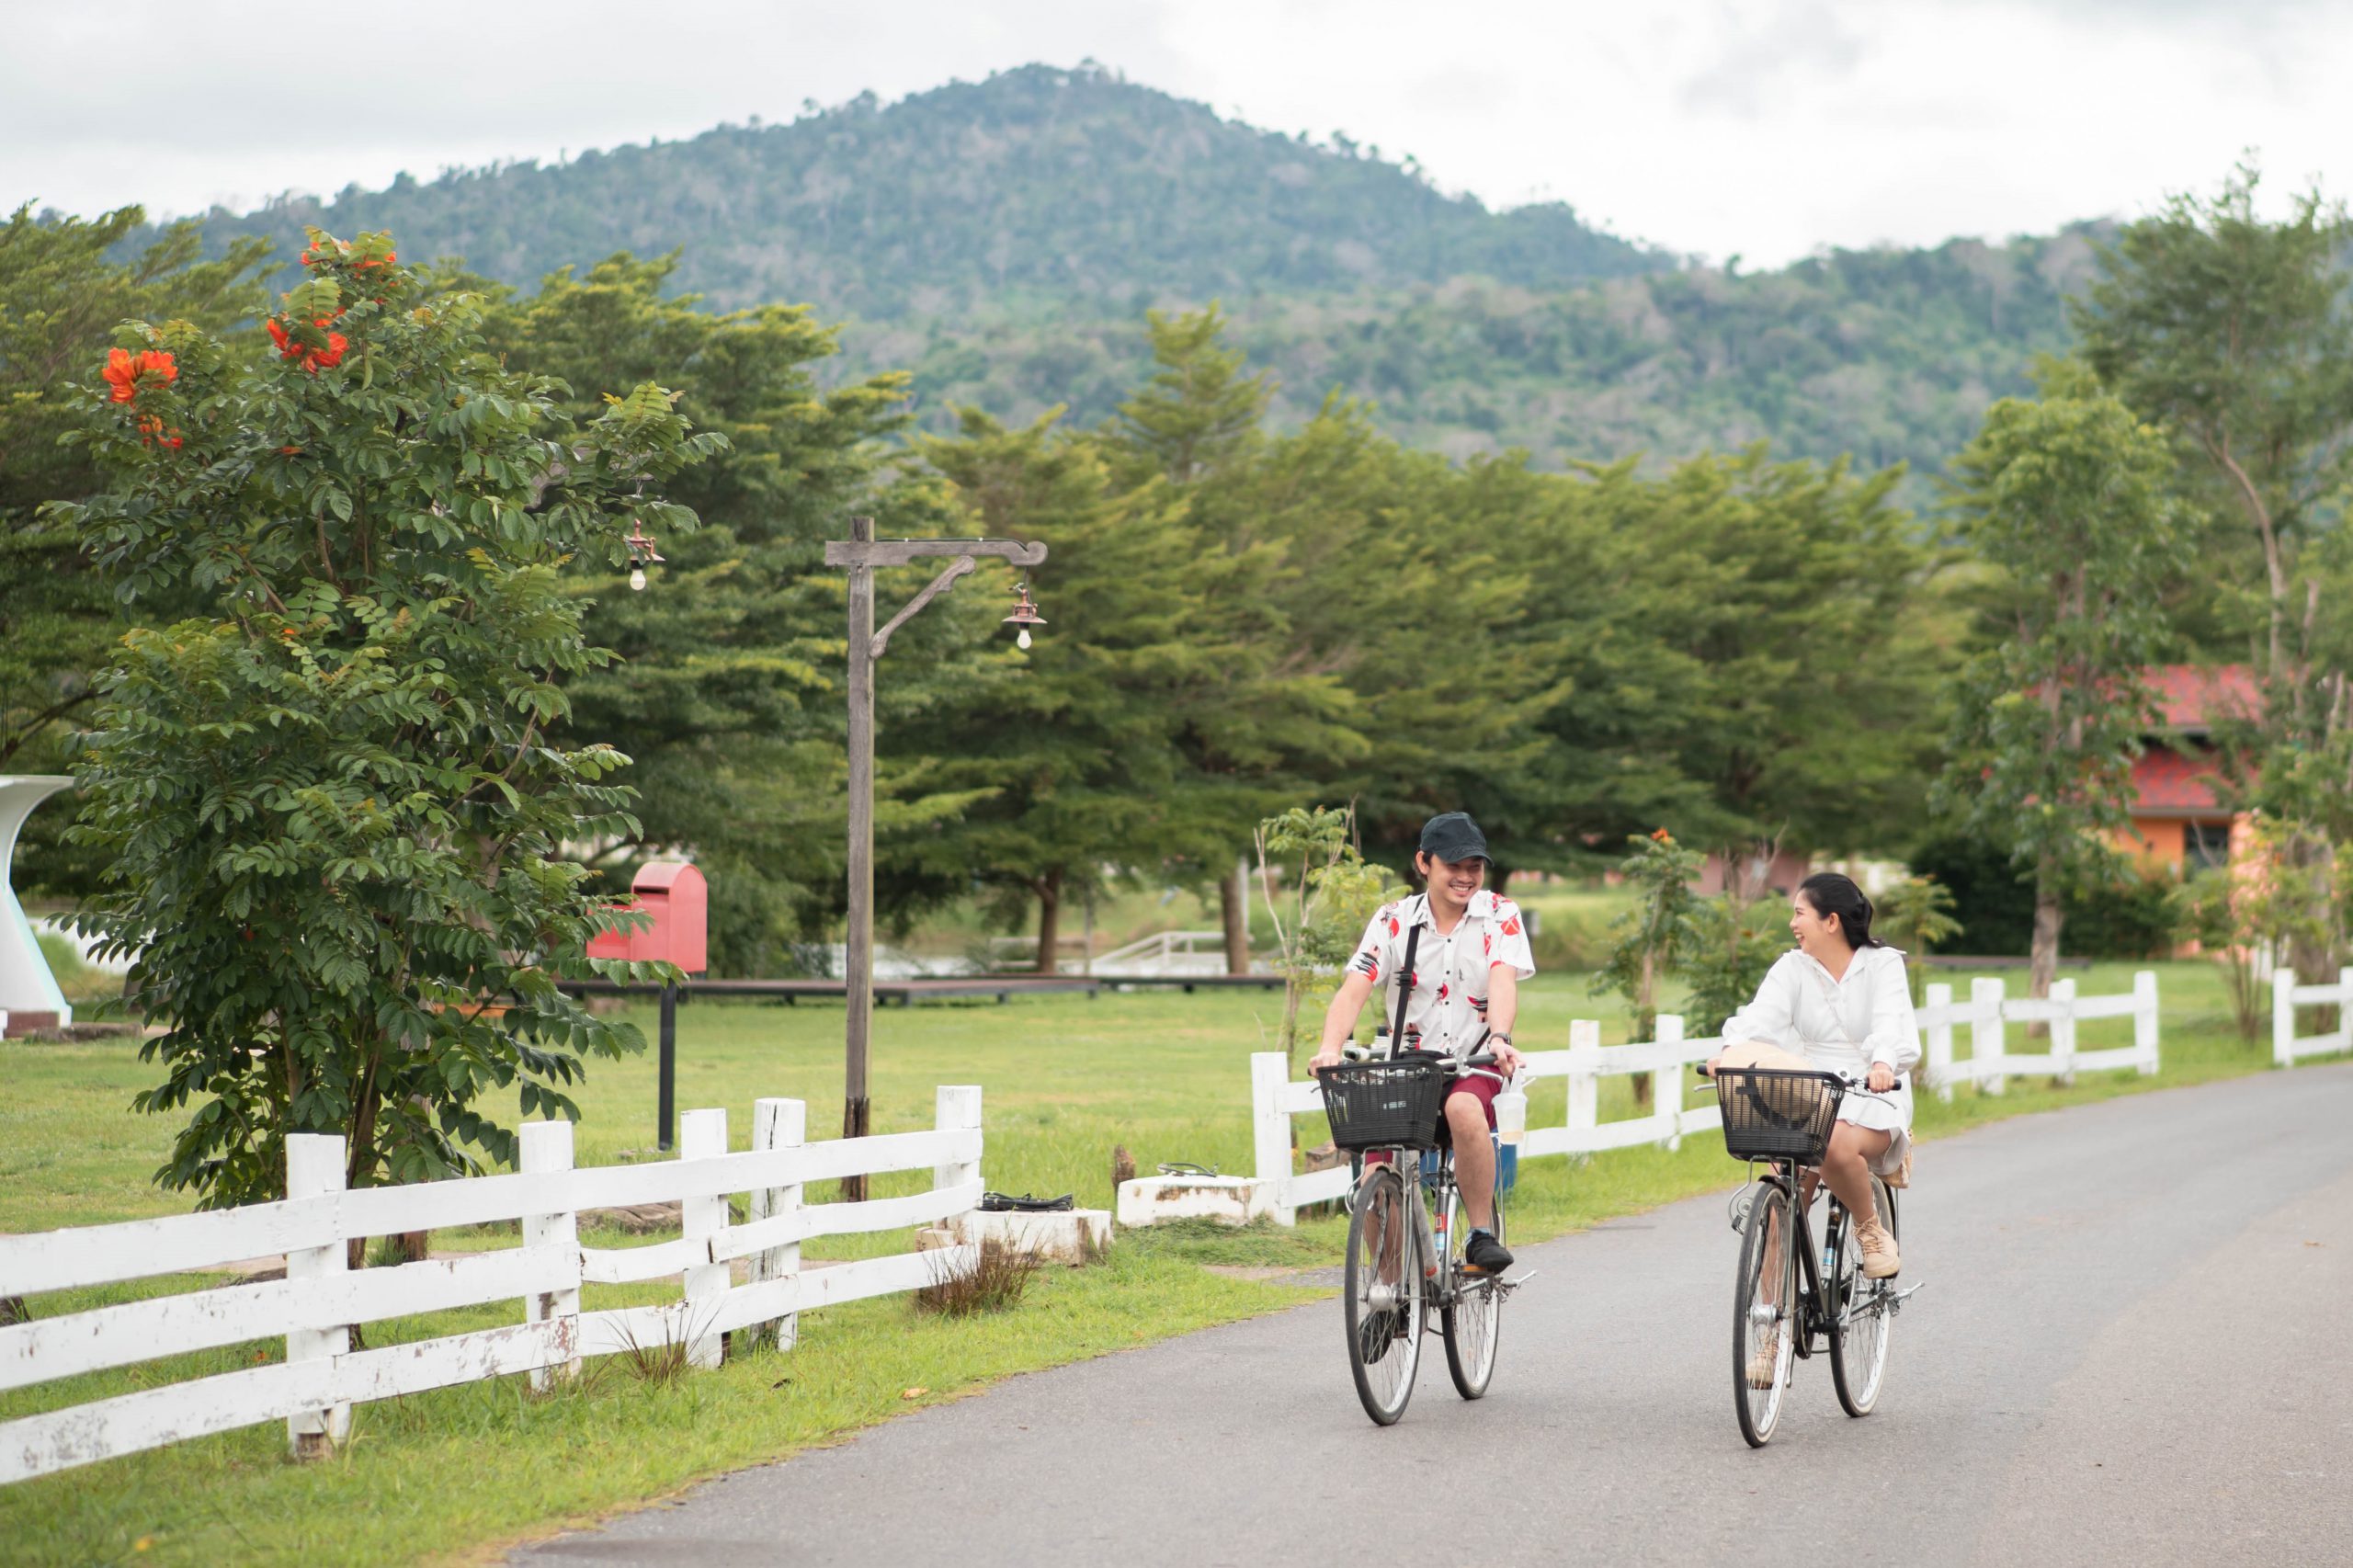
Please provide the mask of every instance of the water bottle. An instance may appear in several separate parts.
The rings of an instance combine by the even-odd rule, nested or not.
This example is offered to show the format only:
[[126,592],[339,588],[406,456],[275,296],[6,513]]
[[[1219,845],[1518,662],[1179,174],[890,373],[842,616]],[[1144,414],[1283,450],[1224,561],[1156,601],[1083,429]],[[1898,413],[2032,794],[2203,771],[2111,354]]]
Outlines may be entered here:
[[1425,1265],[1426,1278],[1434,1278],[1438,1272],[1437,1260],[1444,1258],[1447,1255],[1449,1222],[1449,1216],[1446,1208],[1440,1208],[1434,1216],[1433,1233],[1433,1259]]
[[1523,1091],[1511,1087],[1495,1096],[1497,1153],[1495,1189],[1500,1192],[1510,1190],[1516,1183],[1517,1165],[1526,1129],[1528,1098]]

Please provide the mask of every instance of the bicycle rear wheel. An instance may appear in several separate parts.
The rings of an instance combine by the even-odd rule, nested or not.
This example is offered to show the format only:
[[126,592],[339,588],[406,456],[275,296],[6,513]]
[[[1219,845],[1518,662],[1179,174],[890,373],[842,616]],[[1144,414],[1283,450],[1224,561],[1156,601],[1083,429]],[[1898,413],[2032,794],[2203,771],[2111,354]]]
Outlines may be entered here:
[[1762,1184],[1745,1219],[1736,1282],[1733,1365],[1735,1411],[1743,1438],[1753,1448],[1765,1446],[1774,1431],[1790,1379],[1799,1323],[1794,1256],[1790,1244],[1789,1196],[1779,1185]]
[[1366,1413],[1379,1425],[1392,1425],[1402,1415],[1412,1395],[1421,1338],[1422,1272],[1409,1236],[1404,1183],[1392,1165],[1369,1165],[1360,1182],[1351,1211],[1345,1273],[1344,1304],[1348,1354],[1354,1382]]
[[[1452,1299],[1441,1312],[1441,1325],[1449,1374],[1461,1399],[1481,1399],[1489,1386],[1496,1354],[1503,1291],[1492,1276],[1466,1276],[1461,1269],[1459,1249],[1450,1244],[1448,1263],[1454,1287]],[[1501,1193],[1493,1196],[1493,1231],[1498,1242],[1505,1241],[1505,1209]],[[1467,1239],[1470,1226],[1467,1218],[1456,1229]]]
[[[1862,1274],[1859,1244],[1851,1215],[1843,1226],[1836,1269],[1836,1301],[1830,1344],[1833,1377],[1840,1404],[1851,1417],[1870,1415],[1881,1389],[1889,1348],[1892,1316],[1888,1304],[1896,1285],[1893,1279],[1870,1280]],[[1891,1236],[1897,1237],[1896,1216],[1891,1196],[1881,1178],[1871,1176],[1873,1197]]]

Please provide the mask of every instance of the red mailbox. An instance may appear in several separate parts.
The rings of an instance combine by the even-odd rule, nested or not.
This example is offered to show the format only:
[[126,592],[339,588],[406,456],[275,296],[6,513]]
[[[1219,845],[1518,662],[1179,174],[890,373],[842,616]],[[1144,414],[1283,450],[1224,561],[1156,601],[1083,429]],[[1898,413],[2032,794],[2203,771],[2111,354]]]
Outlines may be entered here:
[[631,899],[626,906],[651,915],[651,925],[631,931],[608,930],[592,940],[586,949],[588,957],[639,961],[668,961],[690,975],[707,971],[707,883],[699,869],[689,863],[655,861],[642,867],[633,880]]

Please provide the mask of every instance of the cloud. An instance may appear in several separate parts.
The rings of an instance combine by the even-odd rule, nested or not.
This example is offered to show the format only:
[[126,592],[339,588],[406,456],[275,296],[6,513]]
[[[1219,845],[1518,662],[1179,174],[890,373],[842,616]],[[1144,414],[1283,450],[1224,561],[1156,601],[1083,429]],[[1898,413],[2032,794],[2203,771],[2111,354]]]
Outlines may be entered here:
[[1684,81],[1677,96],[1680,107],[1690,112],[1728,114],[1753,120],[1780,108],[1807,88],[1848,78],[1864,62],[1869,50],[1865,39],[1824,4],[1802,4],[1777,9],[1740,28],[1708,65]]

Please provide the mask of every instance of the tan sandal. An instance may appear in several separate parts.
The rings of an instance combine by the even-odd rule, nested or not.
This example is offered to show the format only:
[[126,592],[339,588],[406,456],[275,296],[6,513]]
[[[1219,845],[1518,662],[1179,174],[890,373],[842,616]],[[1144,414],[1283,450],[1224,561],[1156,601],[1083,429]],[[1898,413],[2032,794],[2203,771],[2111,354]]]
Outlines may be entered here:
[[1764,1335],[1752,1354],[1747,1369],[1747,1383],[1750,1388],[1760,1390],[1772,1388],[1777,1379],[1780,1329],[1776,1325]]

